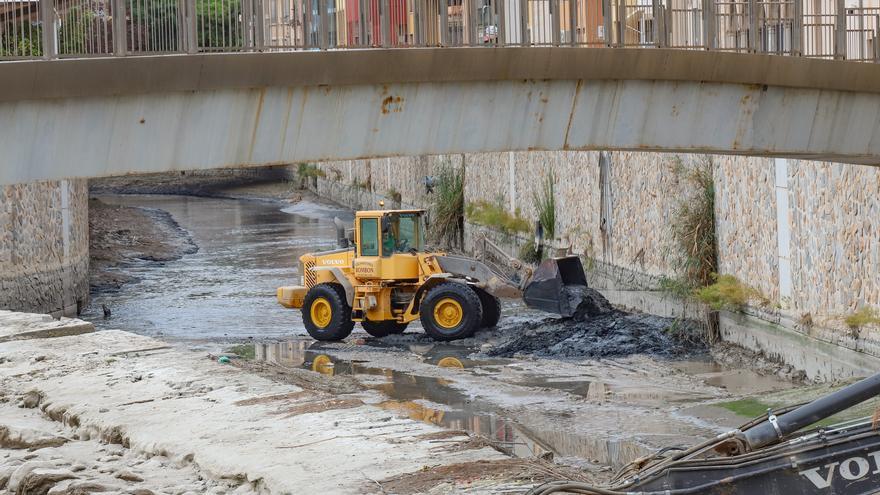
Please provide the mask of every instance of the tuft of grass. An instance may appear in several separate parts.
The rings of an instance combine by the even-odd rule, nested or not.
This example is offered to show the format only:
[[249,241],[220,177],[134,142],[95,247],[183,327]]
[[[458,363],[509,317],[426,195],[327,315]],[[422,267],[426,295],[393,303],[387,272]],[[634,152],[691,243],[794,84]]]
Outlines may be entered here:
[[462,246],[464,206],[463,172],[447,162],[441,168],[436,178],[436,182],[431,210],[430,239],[434,242],[446,247]]
[[767,414],[767,409],[771,407],[771,406],[753,398],[747,398],[738,400],[715,404],[718,406],[728,410],[740,416],[751,418],[753,418]]
[[748,285],[743,283],[733,275],[723,275],[711,274],[716,281],[710,285],[697,289],[695,293],[696,298],[706,304],[714,310],[728,309],[729,310],[739,311],[752,300],[759,300],[761,304],[766,306],[769,302],[758,290]]
[[255,348],[254,344],[239,344],[241,345],[236,345],[229,348],[224,352],[228,353],[233,354],[247,360],[251,360],[255,359]]
[[539,264],[542,260],[542,252],[536,245],[533,239],[530,239],[521,246],[519,253],[519,259],[524,262],[532,264]]
[[362,190],[367,191],[371,190],[372,183],[371,182],[371,177],[368,177],[362,181],[358,180],[359,179],[354,179],[353,183],[354,187]]
[[538,191],[534,193],[534,200],[538,216],[538,220],[543,228],[544,234],[547,239],[555,239],[556,230],[555,201],[555,175],[551,167],[543,177],[541,187]]
[[880,312],[874,308],[868,307],[863,307],[858,310],[844,317],[845,324],[851,329],[855,330],[870,324],[880,324]]
[[402,196],[400,192],[395,189],[396,188],[391,187],[386,191],[385,195],[395,203],[400,204],[402,200]]
[[662,276],[659,281],[659,289],[668,293],[679,299],[683,299],[684,300],[692,298],[696,289],[690,281],[686,279],[678,277],[670,277]]
[[315,178],[319,177],[324,178],[327,174],[316,165],[307,163],[298,163],[297,174],[301,179],[308,178]]
[[527,233],[531,231],[530,225],[529,221],[523,218],[519,210],[512,214],[499,204],[486,201],[478,201],[473,203],[469,203],[466,208],[466,217],[474,223],[498,230],[505,234],[518,233]]
[[714,207],[715,193],[713,175],[713,164],[710,158],[692,169],[686,169],[679,161],[673,172],[695,187],[696,193],[681,201],[674,210],[672,224],[672,234],[673,244],[677,252],[675,264],[682,277],[694,287],[703,287],[713,283],[713,275],[717,270],[717,256]]

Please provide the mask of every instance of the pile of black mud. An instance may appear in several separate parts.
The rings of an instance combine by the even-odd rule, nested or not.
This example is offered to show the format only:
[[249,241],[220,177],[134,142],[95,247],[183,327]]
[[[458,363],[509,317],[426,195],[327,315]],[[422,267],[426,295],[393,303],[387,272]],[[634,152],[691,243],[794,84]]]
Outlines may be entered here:
[[512,357],[516,355],[531,355],[541,357],[585,358],[607,358],[643,354],[666,358],[674,358],[707,352],[708,348],[695,326],[679,320],[651,315],[629,313],[616,309],[599,293],[592,289],[582,289],[584,294],[572,293],[569,289],[565,296],[573,301],[583,298],[572,318],[548,318],[542,321],[522,323],[509,327],[504,331],[512,338],[486,351],[487,356]]

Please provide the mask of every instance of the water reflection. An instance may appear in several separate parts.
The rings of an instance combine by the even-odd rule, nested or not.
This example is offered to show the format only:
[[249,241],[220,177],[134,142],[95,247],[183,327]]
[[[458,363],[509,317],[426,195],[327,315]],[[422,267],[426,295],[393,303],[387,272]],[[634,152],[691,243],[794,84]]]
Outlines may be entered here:
[[[370,380],[362,380],[368,383],[367,387],[382,393],[389,399],[375,405],[401,416],[455,430],[461,430],[486,437],[509,454],[523,457],[542,456],[553,451],[548,445],[526,433],[521,426],[492,412],[493,407],[483,401],[473,398],[450,386],[452,382],[441,378],[421,376],[395,370],[367,366],[360,362],[335,358],[322,343],[299,340],[271,344],[255,343],[255,360],[306,369],[330,376],[343,375],[357,375],[383,378],[380,383]],[[438,359],[437,365],[458,368],[465,365],[457,356],[446,355]]]

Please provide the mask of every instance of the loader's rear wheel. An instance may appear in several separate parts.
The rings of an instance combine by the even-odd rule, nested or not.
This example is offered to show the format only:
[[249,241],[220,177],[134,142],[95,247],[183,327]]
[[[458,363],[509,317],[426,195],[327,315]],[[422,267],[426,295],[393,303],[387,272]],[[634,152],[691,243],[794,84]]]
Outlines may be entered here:
[[453,282],[444,282],[429,290],[425,296],[420,306],[420,318],[426,333],[434,339],[440,341],[449,341],[471,337],[480,326],[482,319],[482,309],[479,296],[472,288],[464,284]]
[[373,337],[381,338],[393,334],[402,334],[409,324],[406,323],[400,323],[396,321],[390,320],[378,322],[374,322],[365,320],[361,322],[361,324],[364,330]]
[[498,298],[482,289],[475,287],[473,288],[479,297],[482,309],[482,314],[481,327],[488,328],[497,326],[501,316],[501,306]]
[[310,336],[317,340],[326,341],[342,340],[352,332],[355,323],[351,320],[351,310],[346,300],[344,290],[339,284],[331,283],[323,283],[315,286],[308,291],[305,297],[302,310],[303,322]]

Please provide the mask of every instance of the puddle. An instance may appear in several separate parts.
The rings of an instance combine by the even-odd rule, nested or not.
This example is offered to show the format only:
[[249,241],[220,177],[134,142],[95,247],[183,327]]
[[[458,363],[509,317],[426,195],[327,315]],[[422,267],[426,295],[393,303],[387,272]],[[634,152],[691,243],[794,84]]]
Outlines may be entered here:
[[545,388],[562,391],[596,402],[605,402],[613,393],[611,386],[609,384],[593,380],[584,380],[579,377],[572,377],[572,380],[567,380],[563,377],[558,376],[548,377],[537,376],[527,380],[519,380],[514,383],[526,387]]
[[[329,376],[346,375],[359,376],[369,388],[383,393],[388,399],[375,405],[401,416],[455,430],[461,430],[486,437],[508,454],[519,457],[538,457],[551,453],[558,455],[550,446],[526,433],[521,426],[510,420],[492,412],[492,408],[488,403],[472,398],[449,386],[451,382],[441,378],[421,376],[389,369],[366,366],[361,362],[337,359],[319,343],[304,341],[291,341],[271,344],[255,344],[255,360],[275,363],[288,367],[299,367]],[[426,353],[425,358],[439,367],[463,368],[474,363],[459,353],[448,353],[448,348],[431,353]],[[377,382],[376,377],[384,378]]]
[[757,394],[788,389],[792,387],[791,382],[775,376],[761,375],[753,371],[744,369],[727,369],[716,362],[711,360],[692,360],[673,363],[673,367],[686,374],[697,377],[709,385],[725,389],[734,394]]

